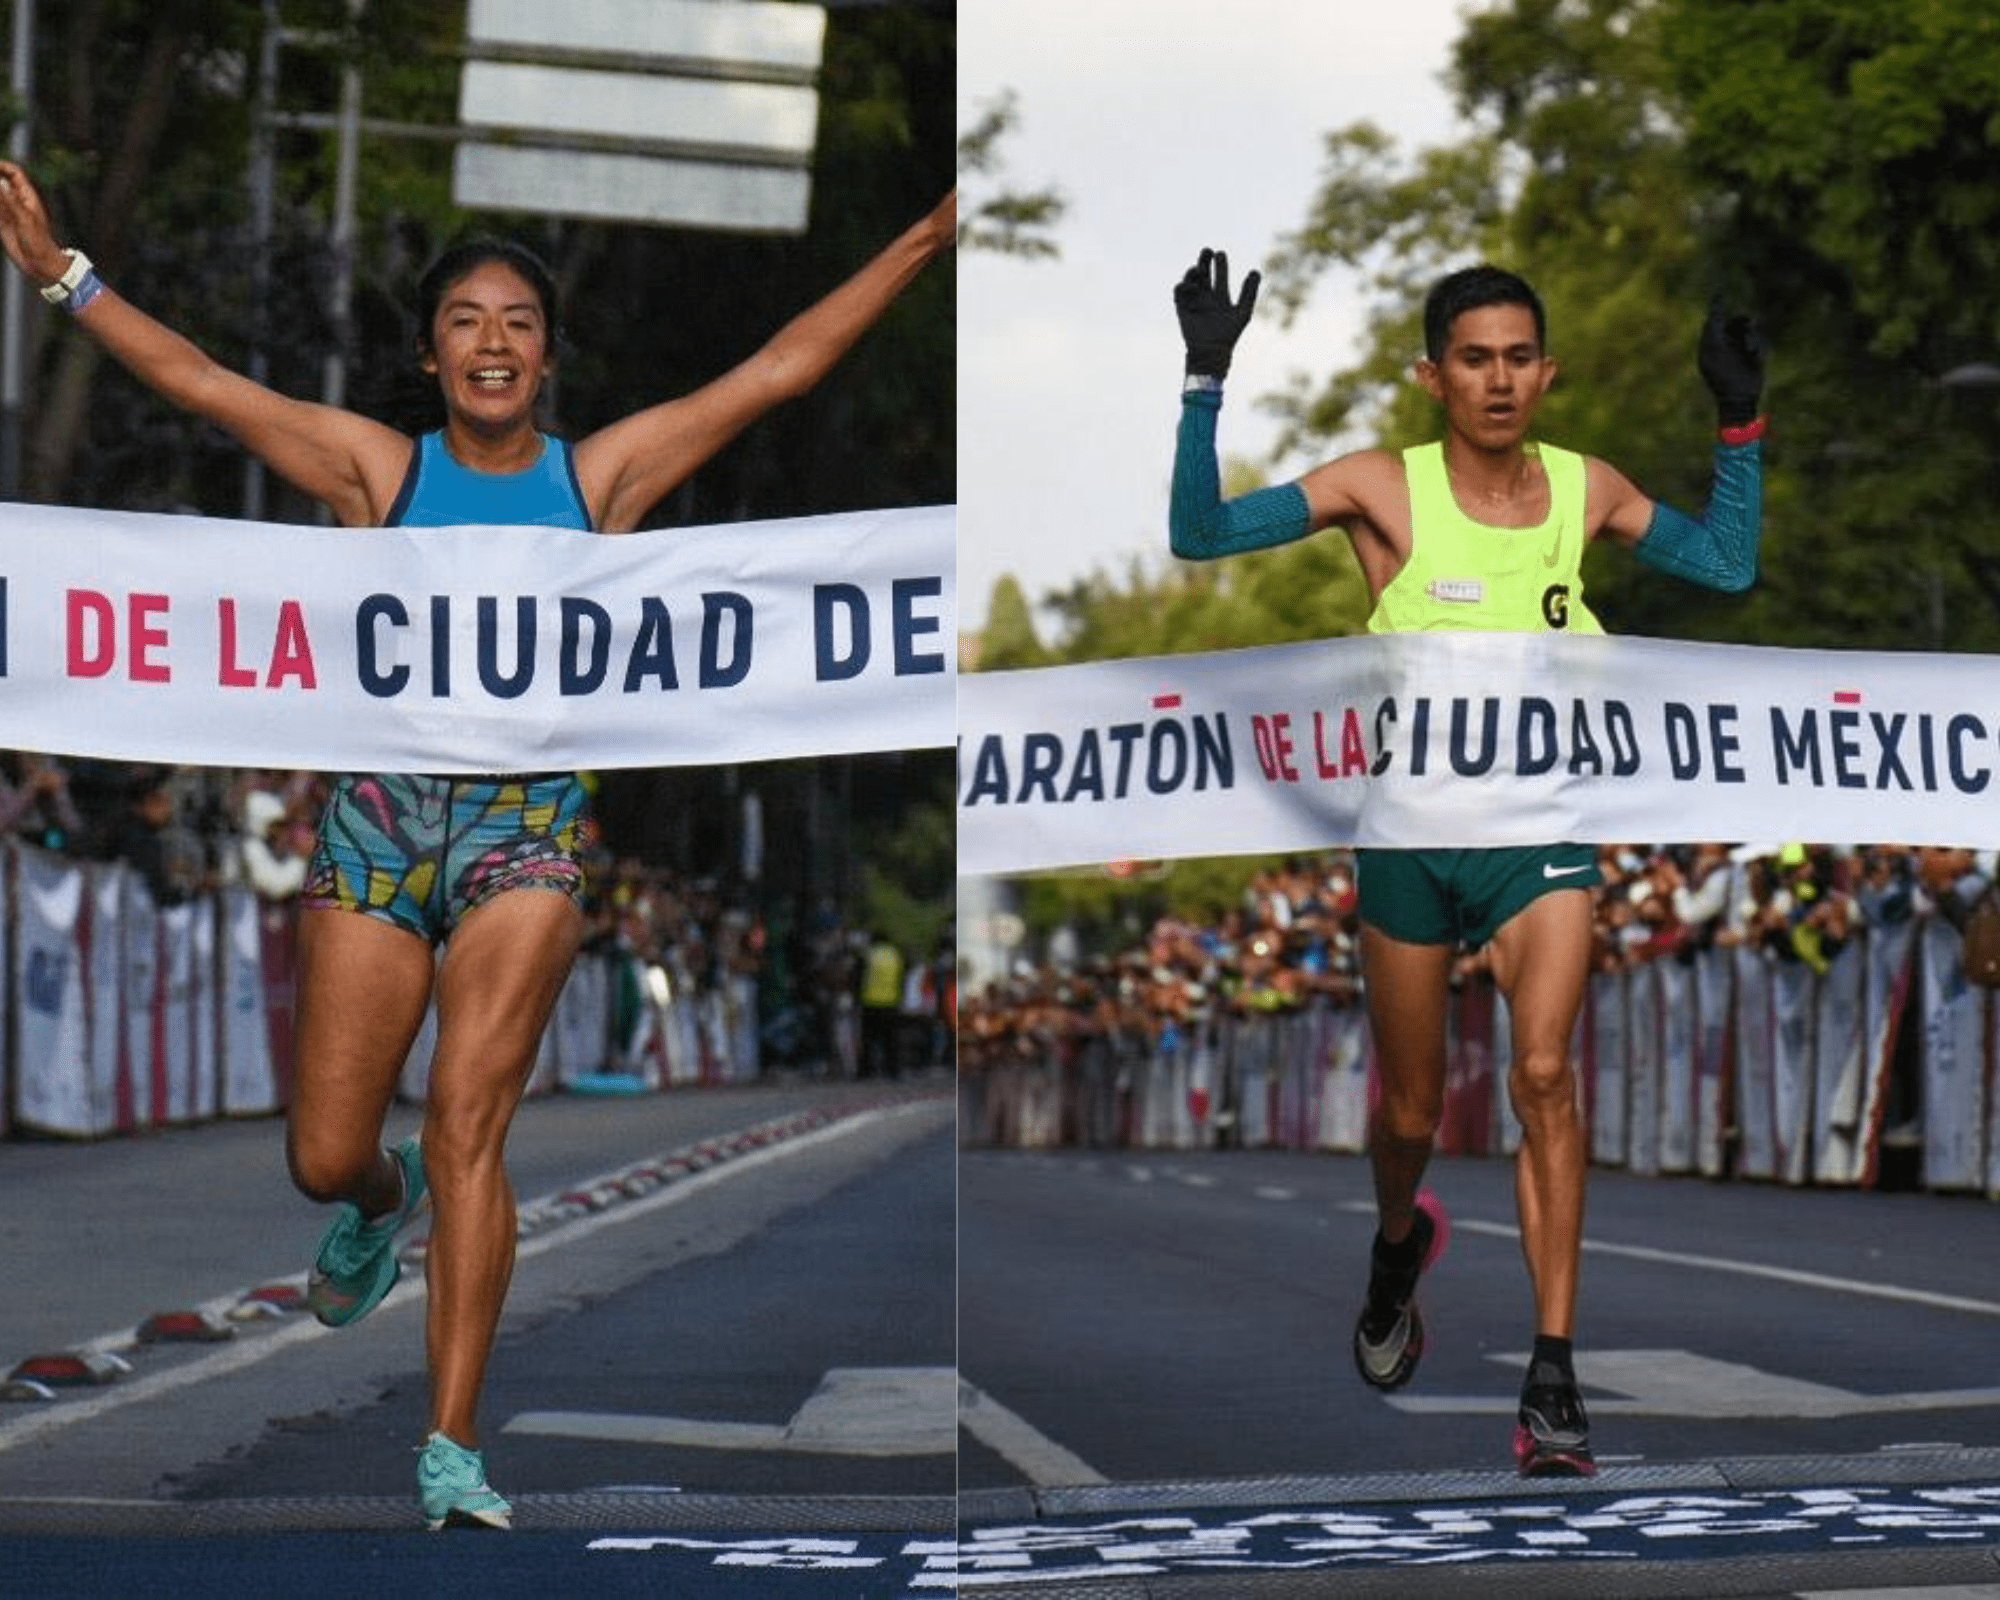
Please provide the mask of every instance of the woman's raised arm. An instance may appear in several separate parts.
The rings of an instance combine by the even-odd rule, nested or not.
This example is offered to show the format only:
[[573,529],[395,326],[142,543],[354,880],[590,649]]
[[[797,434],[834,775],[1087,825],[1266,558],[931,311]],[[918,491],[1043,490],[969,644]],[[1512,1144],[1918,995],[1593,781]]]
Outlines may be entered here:
[[930,261],[954,244],[957,231],[955,190],[839,287],[785,324],[756,353],[715,380],[682,397],[642,410],[606,427],[579,443],[575,455],[578,476],[597,527],[604,532],[629,532],[649,510],[761,414],[812,389]]
[[219,364],[191,341],[105,287],[93,270],[79,269],[80,254],[58,245],[40,194],[20,166],[0,160],[0,244],[13,264],[41,289],[65,283],[69,293],[59,301],[106,351],[170,403],[221,426],[283,479],[326,504],[344,526],[379,524],[389,509],[408,463],[410,442],[394,430],[351,412],[288,398]]

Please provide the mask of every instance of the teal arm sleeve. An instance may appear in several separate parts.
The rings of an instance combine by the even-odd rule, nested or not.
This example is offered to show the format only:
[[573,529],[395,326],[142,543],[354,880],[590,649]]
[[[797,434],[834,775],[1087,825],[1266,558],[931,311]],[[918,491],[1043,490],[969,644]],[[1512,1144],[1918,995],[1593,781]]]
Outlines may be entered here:
[[1184,394],[1176,445],[1169,514],[1170,547],[1175,555],[1187,559],[1211,559],[1279,545],[1299,539],[1312,531],[1306,493],[1295,483],[1259,489],[1227,501],[1222,500],[1215,438],[1221,393],[1211,390]]
[[1647,531],[1635,547],[1637,555],[1652,567],[1708,588],[1733,593],[1748,589],[1756,579],[1761,518],[1761,442],[1716,444],[1714,458],[1714,484],[1707,508],[1699,521],[1657,501]]

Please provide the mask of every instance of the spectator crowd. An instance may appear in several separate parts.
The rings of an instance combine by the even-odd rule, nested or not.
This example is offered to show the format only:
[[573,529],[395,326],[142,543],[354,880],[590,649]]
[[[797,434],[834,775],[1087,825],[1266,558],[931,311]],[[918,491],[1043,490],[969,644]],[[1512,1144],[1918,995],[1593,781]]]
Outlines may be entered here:
[[[960,1039],[960,1070],[973,1073],[1008,1062],[1055,1061],[1087,1037],[1117,1037],[1169,1044],[1220,1013],[1286,1012],[1318,1003],[1356,1004],[1363,990],[1352,854],[1337,850],[1257,871],[1239,900],[1212,923],[1160,916],[1137,946],[1084,958],[1068,954],[1075,941],[1066,932],[1050,942],[1055,954],[1038,964],[1024,961],[966,997]],[[1961,928],[1996,871],[1991,854],[1958,849],[1791,844],[1606,846],[1598,854],[1604,882],[1595,892],[1594,966],[1612,973],[1652,961],[1685,960],[1714,945],[1753,946],[1773,961],[1802,963],[1821,973],[1859,929],[1934,912]],[[1486,952],[1461,952],[1454,975],[1461,982],[1487,969]]]
[[[586,949],[622,955],[616,1026],[621,1039],[636,1035],[646,1004],[726,994],[760,1036],[752,1058],[855,1076],[897,1074],[949,1063],[955,971],[949,942],[925,959],[909,958],[851,922],[834,903],[766,908],[751,886],[719,877],[695,877],[613,853],[600,838],[590,848]],[[231,885],[247,886],[268,904],[281,905],[299,896],[328,787],[318,772],[145,765],[0,751],[0,833],[41,850],[85,862],[124,862],[142,879],[155,905],[174,906]],[[883,1006],[882,983],[893,984],[888,1020],[860,1027]]]

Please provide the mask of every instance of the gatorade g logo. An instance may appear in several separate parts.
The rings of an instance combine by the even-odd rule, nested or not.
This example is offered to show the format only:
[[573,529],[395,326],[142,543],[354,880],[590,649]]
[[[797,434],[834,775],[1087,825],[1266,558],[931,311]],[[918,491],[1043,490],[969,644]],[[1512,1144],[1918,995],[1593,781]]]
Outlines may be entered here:
[[1541,600],[1541,609],[1545,621],[1551,629],[1559,630],[1567,628],[1567,606],[1569,591],[1567,585],[1553,585],[1545,591]]

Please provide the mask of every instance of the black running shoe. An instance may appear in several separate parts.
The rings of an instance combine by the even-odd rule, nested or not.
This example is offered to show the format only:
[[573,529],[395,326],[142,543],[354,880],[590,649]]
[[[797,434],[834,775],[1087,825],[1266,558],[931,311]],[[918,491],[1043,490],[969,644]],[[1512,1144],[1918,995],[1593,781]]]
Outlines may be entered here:
[[1523,1477],[1589,1477],[1597,1471],[1589,1440],[1589,1420],[1574,1378],[1544,1361],[1532,1366],[1522,1393],[1514,1442],[1518,1470]]
[[1422,1274],[1440,1257],[1449,1237],[1449,1218],[1437,1197],[1427,1189],[1417,1195],[1412,1237],[1419,1241],[1414,1265],[1399,1267],[1387,1265],[1371,1250],[1371,1270],[1366,1300],[1355,1327],[1352,1350],[1358,1372],[1368,1385],[1386,1391],[1401,1388],[1412,1378],[1425,1345],[1425,1325],[1414,1295]]

